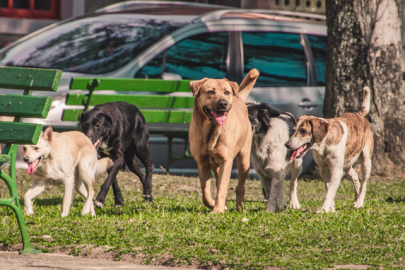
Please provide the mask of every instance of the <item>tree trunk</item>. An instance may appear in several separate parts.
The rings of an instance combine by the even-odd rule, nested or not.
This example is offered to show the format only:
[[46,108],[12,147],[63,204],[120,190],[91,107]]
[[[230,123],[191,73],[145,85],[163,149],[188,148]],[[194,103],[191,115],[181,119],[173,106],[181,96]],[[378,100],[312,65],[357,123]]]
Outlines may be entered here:
[[383,168],[387,158],[396,164],[403,164],[405,160],[405,144],[404,93],[402,81],[402,51],[401,36],[402,30],[401,15],[401,0],[326,0],[326,6],[328,33],[327,40],[326,89],[323,113],[326,118],[339,116],[346,112],[355,112],[361,110],[362,96],[362,88],[367,85],[371,90],[371,102],[370,111],[367,116],[375,139],[373,158],[374,171]]

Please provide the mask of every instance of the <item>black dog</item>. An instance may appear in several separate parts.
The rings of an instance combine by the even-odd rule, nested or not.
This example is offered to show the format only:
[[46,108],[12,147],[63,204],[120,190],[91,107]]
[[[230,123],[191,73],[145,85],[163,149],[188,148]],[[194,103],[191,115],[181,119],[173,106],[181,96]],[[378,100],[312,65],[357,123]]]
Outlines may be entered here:
[[[101,188],[95,203],[97,207],[103,207],[106,195],[112,183],[113,191],[115,199],[115,206],[121,206],[123,202],[121,191],[118,185],[116,176],[119,170],[126,165],[132,172],[138,176],[142,183],[143,187],[143,195],[145,200],[153,201],[152,194],[152,174],[154,166],[151,162],[148,142],[149,140],[149,131],[143,116],[137,107],[131,104],[123,102],[113,102],[95,106],[91,111],[83,112],[80,119],[82,131],[91,141],[101,157],[109,156],[113,160],[114,164],[108,171],[108,176]],[[146,176],[141,170],[139,166],[139,159],[145,167],[146,171]]]

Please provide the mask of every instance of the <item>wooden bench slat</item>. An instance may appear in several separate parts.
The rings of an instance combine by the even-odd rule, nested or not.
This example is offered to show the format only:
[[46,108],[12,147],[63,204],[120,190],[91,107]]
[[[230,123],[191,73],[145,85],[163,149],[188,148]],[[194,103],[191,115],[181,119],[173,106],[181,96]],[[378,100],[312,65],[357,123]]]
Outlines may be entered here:
[[54,70],[33,68],[29,68],[5,67],[0,67],[0,88],[15,89],[33,90],[48,91],[56,91],[58,87],[60,79],[62,75],[62,71],[58,70]]
[[[160,123],[183,124],[189,124],[191,120],[192,111],[185,111],[163,110],[140,110],[144,117],[147,123]],[[78,121],[79,115],[84,111],[79,109],[73,110],[65,110],[62,117],[62,121]]]
[[[188,108],[193,109],[194,97],[172,96],[162,96],[158,95],[154,96],[150,95],[93,95],[90,101],[89,105],[94,106],[110,102],[122,101],[136,105],[139,108]],[[86,94],[68,94],[66,101],[66,105],[85,105],[88,98]]]
[[[189,84],[190,80],[185,80],[173,81],[158,79],[147,80],[143,79],[100,78],[98,78],[99,84],[94,90],[104,90],[127,91],[160,92],[190,92]],[[70,90],[88,90],[88,86],[92,83],[93,79],[85,78],[72,78],[70,88]]]
[[17,122],[0,122],[0,143],[4,143],[27,144],[36,144],[38,140],[42,130],[42,125],[40,124],[21,123]]
[[49,112],[52,103],[52,99],[48,97],[25,96],[19,95],[0,95],[0,116],[13,116],[31,118],[46,118]]

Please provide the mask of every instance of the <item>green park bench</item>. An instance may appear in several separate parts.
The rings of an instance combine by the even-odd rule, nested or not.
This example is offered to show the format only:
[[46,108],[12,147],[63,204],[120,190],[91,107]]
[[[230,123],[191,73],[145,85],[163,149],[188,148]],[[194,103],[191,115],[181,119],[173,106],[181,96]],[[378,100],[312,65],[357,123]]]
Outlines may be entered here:
[[[94,79],[84,78],[72,78],[70,86],[70,90],[88,90],[88,94],[78,93],[69,93],[66,100],[66,105],[83,105],[85,110],[89,110],[89,107],[110,102],[118,101],[122,101],[133,104],[140,109],[149,127],[150,134],[166,136],[168,140],[168,154],[166,171],[169,172],[173,162],[192,158],[188,150],[188,126],[182,127],[174,127],[167,124],[189,124],[191,119],[194,97],[190,96],[168,96],[167,94],[175,92],[190,92],[188,80],[172,81],[157,79],[125,79],[103,78]],[[63,121],[77,121],[83,109],[65,109],[62,118]],[[172,146],[174,138],[184,139],[184,152],[182,156],[174,156]],[[119,91],[121,94],[103,94],[100,92],[110,90]],[[134,92],[141,92],[135,95]],[[160,126],[152,124],[161,124]]]
[[0,88],[23,90],[23,94],[10,94],[0,95],[0,116],[9,116],[14,117],[14,122],[0,122],[0,143],[5,144],[0,155],[0,166],[6,163],[10,163],[8,174],[0,167],[0,178],[5,182],[9,190],[10,198],[0,198],[0,205],[8,206],[12,208],[16,216],[23,242],[23,248],[19,253],[39,253],[32,247],[25,223],[22,210],[19,202],[16,181],[16,162],[17,148],[18,144],[36,144],[41,134],[42,128],[42,124],[37,124],[23,123],[23,118],[46,118],[52,103],[52,99],[48,97],[39,97],[31,96],[33,91],[56,91],[62,74],[60,70],[53,70],[7,67],[0,67]]

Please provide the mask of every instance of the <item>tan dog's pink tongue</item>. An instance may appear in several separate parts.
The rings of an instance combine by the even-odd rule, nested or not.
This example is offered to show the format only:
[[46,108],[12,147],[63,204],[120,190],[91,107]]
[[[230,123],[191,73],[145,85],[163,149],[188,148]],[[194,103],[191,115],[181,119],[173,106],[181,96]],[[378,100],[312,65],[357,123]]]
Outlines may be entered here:
[[226,112],[214,112],[214,117],[215,119],[219,125],[223,125],[225,124],[227,119],[226,114]]
[[34,172],[37,165],[39,161],[37,160],[39,159],[35,160],[34,162],[30,163],[28,163],[27,173],[30,175],[31,174]]
[[290,158],[290,160],[293,160],[294,159],[302,153],[305,149],[306,145],[304,145],[300,147],[293,152]]

